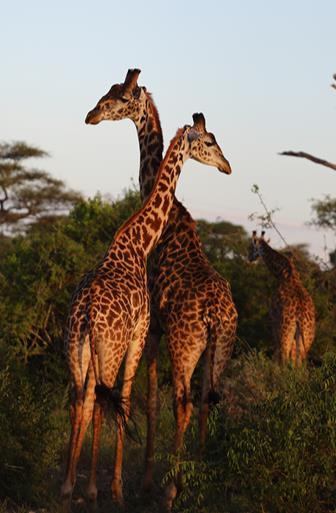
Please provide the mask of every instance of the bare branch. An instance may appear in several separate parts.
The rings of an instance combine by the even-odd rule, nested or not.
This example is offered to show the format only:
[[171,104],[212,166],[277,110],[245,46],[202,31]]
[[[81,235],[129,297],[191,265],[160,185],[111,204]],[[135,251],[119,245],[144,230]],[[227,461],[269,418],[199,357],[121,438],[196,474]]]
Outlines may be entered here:
[[333,78],[335,81],[335,82],[331,84],[331,88],[332,86],[335,90],[336,88],[336,73],[335,75],[334,73]]
[[299,151],[301,152],[289,151],[285,151],[278,154],[280,155],[291,156],[296,157],[305,158],[313,162],[330,168],[336,171],[336,164],[332,163],[329,162],[325,160],[314,156],[305,152]]
[[250,220],[252,220],[256,217],[258,217],[262,222],[262,226],[267,227],[272,227],[278,234],[286,246],[288,246],[287,242],[275,224],[273,220],[273,214],[275,211],[274,209],[270,211],[267,206],[262,196],[258,185],[257,184],[253,184],[251,191],[257,195],[261,204],[265,210],[266,214],[265,216],[256,216],[255,214],[251,214],[249,217]]

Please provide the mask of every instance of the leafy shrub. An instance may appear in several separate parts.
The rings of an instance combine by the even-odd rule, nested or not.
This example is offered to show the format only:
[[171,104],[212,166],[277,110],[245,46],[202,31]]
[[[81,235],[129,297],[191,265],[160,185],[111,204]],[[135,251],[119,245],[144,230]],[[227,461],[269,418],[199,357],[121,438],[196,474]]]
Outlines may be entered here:
[[[213,411],[209,426],[209,440],[203,462],[183,461],[186,479],[189,485],[181,500],[188,504],[188,496],[193,498],[193,508],[185,506],[183,511],[204,512],[211,506],[211,511],[221,511],[259,513],[302,513],[307,511],[317,513],[334,511],[336,500],[335,466],[336,462],[336,354],[325,354],[321,367],[308,369],[283,368],[267,360],[263,355],[253,353],[234,362],[229,376],[223,388],[224,401]],[[195,509],[197,501],[201,504]]]
[[62,390],[56,394],[52,387],[45,384],[41,384],[35,379],[27,375],[27,370],[13,364],[0,370],[0,452],[1,456],[0,471],[0,499],[9,498],[19,504],[23,502],[35,503],[49,496],[55,477],[59,472],[60,451],[63,443],[64,429],[62,425],[65,416],[61,414],[62,396]]

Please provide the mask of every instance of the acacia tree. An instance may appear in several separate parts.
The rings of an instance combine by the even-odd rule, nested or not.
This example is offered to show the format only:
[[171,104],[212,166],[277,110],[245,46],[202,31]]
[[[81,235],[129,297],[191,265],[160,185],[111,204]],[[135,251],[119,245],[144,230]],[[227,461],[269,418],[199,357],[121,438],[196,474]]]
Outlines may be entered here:
[[0,224],[3,228],[3,232],[23,231],[30,225],[37,222],[42,223],[48,222],[65,213],[81,198],[80,194],[71,190],[67,190],[63,181],[54,178],[44,170],[26,168],[24,162],[27,158],[40,158],[48,156],[46,152],[36,147],[28,145],[23,142],[13,142],[11,143],[0,143]]

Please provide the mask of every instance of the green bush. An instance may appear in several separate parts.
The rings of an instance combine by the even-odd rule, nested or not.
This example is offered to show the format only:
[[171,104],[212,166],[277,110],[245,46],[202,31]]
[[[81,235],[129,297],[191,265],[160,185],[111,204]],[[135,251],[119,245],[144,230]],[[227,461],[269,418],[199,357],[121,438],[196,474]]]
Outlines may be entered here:
[[[210,504],[212,512],[287,513],[324,513],[335,511],[336,497],[336,354],[325,354],[321,367],[299,370],[288,367],[283,368],[269,361],[261,354],[252,353],[233,362],[230,373],[223,387],[223,402],[213,411],[209,426],[209,439],[203,462],[186,461],[182,463],[188,487],[180,499],[185,502],[184,511],[197,512],[209,511]],[[191,496],[193,500],[193,508],[187,507]],[[199,506],[195,509],[198,500]]]
[[0,462],[0,499],[9,498],[19,504],[27,502],[33,505],[39,503],[48,497],[59,473],[59,463],[64,434],[62,406],[64,402],[61,389],[56,392],[45,383],[39,383],[37,379],[27,375],[27,369],[13,363],[0,371]]

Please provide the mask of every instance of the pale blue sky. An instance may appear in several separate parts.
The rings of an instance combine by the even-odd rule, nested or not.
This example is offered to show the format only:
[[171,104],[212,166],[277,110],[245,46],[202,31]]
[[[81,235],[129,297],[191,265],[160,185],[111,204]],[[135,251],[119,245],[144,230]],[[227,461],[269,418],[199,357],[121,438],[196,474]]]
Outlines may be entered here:
[[[336,173],[303,160],[277,156],[277,152],[288,149],[304,150],[335,162],[336,92],[330,86],[332,73],[336,72],[336,0],[228,1],[224,0],[120,1],[12,0],[1,4],[1,51],[0,140],[23,140],[49,151],[52,157],[39,164],[54,175],[65,180],[68,185],[91,196],[98,190],[116,197],[138,177],[139,150],[134,126],[127,120],[115,123],[107,122],[94,127],[84,125],[85,115],[113,83],[122,81],[129,66],[142,69],[139,82],[152,92],[160,114],[166,146],[178,127],[191,122],[192,112],[201,111],[205,114],[208,129],[214,132],[232,166],[233,174],[228,177],[194,162],[187,162],[178,185],[177,193],[195,217],[219,218],[242,224],[249,230],[255,227],[247,221],[248,214],[261,209],[257,197],[250,192],[252,184],[257,183],[269,207],[282,209],[274,217],[285,238],[291,243],[309,241],[314,253],[323,254],[323,234],[314,232],[303,224],[310,219],[310,200],[336,191]],[[336,242],[332,234],[327,234],[328,245],[333,248]],[[270,233],[274,246],[282,244],[275,233]]]

